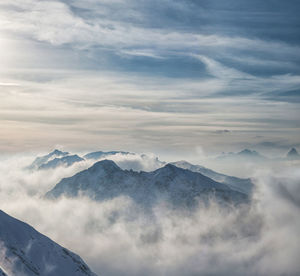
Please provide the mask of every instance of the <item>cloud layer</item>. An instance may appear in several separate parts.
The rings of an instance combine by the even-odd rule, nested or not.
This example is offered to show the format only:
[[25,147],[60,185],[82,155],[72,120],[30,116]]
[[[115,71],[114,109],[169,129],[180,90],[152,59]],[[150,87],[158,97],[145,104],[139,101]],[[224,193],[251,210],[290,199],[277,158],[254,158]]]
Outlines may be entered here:
[[41,198],[45,191],[54,185],[58,179],[73,173],[80,168],[58,169],[47,173],[39,171],[32,173],[21,169],[28,163],[29,158],[8,158],[1,163],[0,202],[1,209],[29,223],[42,232],[61,244],[78,253],[97,274],[108,275],[235,275],[298,275],[300,270],[298,259],[299,253],[299,197],[298,199],[300,173],[296,166],[281,167],[280,174],[271,169],[256,170],[254,177],[257,187],[252,205],[235,209],[225,210],[212,202],[209,207],[200,205],[194,212],[174,210],[162,203],[157,205],[151,214],[142,212],[129,198],[122,197],[102,202],[93,202],[86,198],[72,199],[64,198],[54,203]]

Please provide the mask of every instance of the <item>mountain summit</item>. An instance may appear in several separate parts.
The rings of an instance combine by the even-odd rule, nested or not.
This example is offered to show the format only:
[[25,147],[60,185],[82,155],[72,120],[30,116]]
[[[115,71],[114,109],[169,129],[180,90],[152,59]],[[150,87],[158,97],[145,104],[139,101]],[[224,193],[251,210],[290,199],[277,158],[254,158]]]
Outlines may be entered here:
[[287,159],[291,160],[295,160],[300,159],[300,155],[299,154],[295,148],[292,148],[287,154]]

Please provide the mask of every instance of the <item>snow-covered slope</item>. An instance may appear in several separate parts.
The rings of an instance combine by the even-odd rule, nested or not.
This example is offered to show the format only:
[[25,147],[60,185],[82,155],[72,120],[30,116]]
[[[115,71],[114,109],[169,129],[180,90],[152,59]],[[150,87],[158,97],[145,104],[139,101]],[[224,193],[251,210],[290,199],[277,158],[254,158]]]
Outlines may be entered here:
[[0,266],[0,276],[7,276],[7,275]]
[[46,169],[55,168],[59,166],[63,166],[67,167],[72,165],[77,162],[83,161],[85,160],[77,155],[69,155],[59,158],[55,158],[46,163],[39,166],[39,169]]
[[[37,231],[29,225],[18,220],[8,215],[0,210],[0,242],[1,254],[5,256],[1,260],[0,266],[6,271],[8,275],[17,276],[34,276],[38,275],[43,276],[93,276],[97,275],[93,273],[80,257],[67,249],[62,247]],[[3,271],[0,275],[5,275]]]
[[224,174],[218,173],[212,170],[199,165],[194,165],[188,162],[184,161],[180,161],[176,162],[170,163],[176,166],[181,168],[190,170],[191,171],[200,173],[214,180],[215,181],[223,183],[227,185],[234,190],[248,194],[252,193],[253,185],[250,179],[236,178],[238,177],[229,176]]
[[38,157],[34,160],[30,166],[28,166],[28,169],[37,169],[41,166],[54,159],[55,158],[60,158],[69,155],[69,152],[63,152],[59,150],[56,149],[54,150],[48,154],[40,157]]
[[193,205],[198,198],[208,199],[211,195],[224,201],[238,203],[245,202],[249,197],[245,194],[231,189],[227,184],[219,183],[201,174],[177,167],[173,165],[169,164],[152,172],[139,172],[123,170],[112,161],[108,160],[104,160],[96,163],[88,169],[80,172],[71,177],[62,179],[53,189],[45,195],[49,198],[56,198],[61,196],[74,197],[81,195],[85,195],[96,200],[101,200],[116,197],[122,195],[128,196],[137,202],[146,205],[151,205],[159,199],[167,200],[177,205]]

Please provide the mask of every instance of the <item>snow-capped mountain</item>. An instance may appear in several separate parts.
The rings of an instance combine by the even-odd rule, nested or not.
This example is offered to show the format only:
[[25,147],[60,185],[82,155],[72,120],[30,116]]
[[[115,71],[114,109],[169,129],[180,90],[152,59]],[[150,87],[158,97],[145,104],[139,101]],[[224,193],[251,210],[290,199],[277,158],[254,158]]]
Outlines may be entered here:
[[54,169],[60,167],[68,167],[78,162],[87,161],[87,164],[90,164],[91,160],[93,162],[102,160],[107,159],[111,160],[115,162],[123,169],[132,169],[136,171],[152,171],[161,167],[167,163],[160,160],[152,154],[141,154],[122,151],[106,151],[108,152],[100,151],[92,152],[87,154],[82,157],[76,154],[72,155],[68,152],[63,152],[56,149],[50,153],[44,156],[37,157],[31,165],[25,168],[31,170],[35,170]]
[[59,158],[64,157],[69,155],[69,152],[63,152],[59,150],[56,149],[54,150],[48,154],[43,156],[38,157],[34,160],[30,166],[28,166],[28,169],[37,169],[41,166],[44,165],[50,161],[56,158]]
[[27,276],[34,276],[38,275],[43,276],[97,276],[89,268],[80,257],[67,249],[62,247],[47,237],[43,235],[27,224],[20,221],[8,215],[0,210],[0,247],[2,252],[0,253],[5,256],[0,259],[0,266],[5,270],[1,272],[1,267],[0,270],[0,275]]
[[234,177],[219,173],[205,167],[198,165],[194,165],[186,161],[178,161],[176,162],[172,162],[171,164],[181,168],[190,170],[191,171],[200,173],[214,180],[215,181],[223,183],[227,185],[232,189],[240,192],[245,193],[250,195],[253,188],[253,184],[250,179],[246,179]]
[[55,168],[59,166],[63,166],[68,167],[78,162],[84,161],[85,160],[77,155],[69,155],[59,158],[55,158],[44,164],[40,165],[38,169],[46,169]]
[[231,189],[228,185],[217,182],[201,174],[177,167],[171,164],[165,166],[152,172],[137,172],[130,170],[123,170],[112,161],[108,160],[104,160],[96,163],[88,169],[80,172],[71,177],[62,179],[53,189],[46,194],[46,198],[57,198],[61,196],[74,197],[82,195],[86,195],[95,200],[102,200],[115,197],[122,195],[128,196],[138,203],[146,205],[151,205],[159,199],[167,200],[176,205],[192,205],[200,198],[207,199],[212,196],[223,201],[238,203],[247,201],[248,196],[244,193]]

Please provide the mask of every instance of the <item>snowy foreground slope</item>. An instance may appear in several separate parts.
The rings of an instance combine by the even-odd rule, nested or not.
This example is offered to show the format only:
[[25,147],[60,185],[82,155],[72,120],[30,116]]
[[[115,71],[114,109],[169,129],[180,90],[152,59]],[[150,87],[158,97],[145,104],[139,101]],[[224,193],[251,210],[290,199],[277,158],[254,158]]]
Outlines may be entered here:
[[1,267],[0,268],[0,276],[7,276],[7,274],[3,271]]
[[199,173],[177,167],[170,164],[151,172],[137,172],[130,170],[123,170],[110,160],[104,160],[96,163],[88,169],[80,172],[71,177],[62,179],[53,189],[46,194],[46,198],[56,198],[61,196],[74,197],[82,195],[88,196],[95,200],[105,200],[123,195],[128,196],[138,203],[148,206],[153,204],[161,199],[166,200],[176,206],[183,205],[193,205],[198,199],[202,199],[206,200],[212,197],[225,202],[239,203],[246,202],[248,198],[248,194],[232,189],[226,184],[217,182]]
[[18,220],[8,215],[0,210],[0,247],[1,251],[0,266],[0,275],[17,276],[34,276],[38,275],[45,276],[65,276],[69,275],[76,276],[97,276],[89,268],[79,256],[62,247],[37,231],[29,225]]

